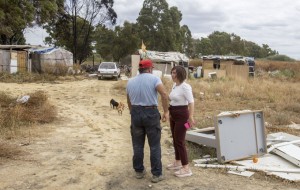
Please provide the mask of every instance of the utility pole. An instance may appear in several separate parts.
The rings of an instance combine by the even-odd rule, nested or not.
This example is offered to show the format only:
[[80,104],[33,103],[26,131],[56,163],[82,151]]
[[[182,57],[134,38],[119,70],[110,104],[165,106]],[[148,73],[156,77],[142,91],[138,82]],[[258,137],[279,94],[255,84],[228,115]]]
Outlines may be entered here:
[[72,7],[73,25],[72,23],[73,27],[73,60],[74,64],[77,64],[77,0],[72,0]]

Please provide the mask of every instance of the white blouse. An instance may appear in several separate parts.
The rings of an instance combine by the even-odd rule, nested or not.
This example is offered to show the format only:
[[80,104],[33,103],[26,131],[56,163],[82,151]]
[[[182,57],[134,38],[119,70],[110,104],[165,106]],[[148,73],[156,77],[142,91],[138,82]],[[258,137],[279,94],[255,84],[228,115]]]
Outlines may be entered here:
[[193,94],[192,93],[192,89],[190,85],[185,82],[184,82],[177,86],[176,87],[176,83],[173,85],[171,93],[169,94],[170,104],[172,106],[180,106],[187,105],[194,102]]

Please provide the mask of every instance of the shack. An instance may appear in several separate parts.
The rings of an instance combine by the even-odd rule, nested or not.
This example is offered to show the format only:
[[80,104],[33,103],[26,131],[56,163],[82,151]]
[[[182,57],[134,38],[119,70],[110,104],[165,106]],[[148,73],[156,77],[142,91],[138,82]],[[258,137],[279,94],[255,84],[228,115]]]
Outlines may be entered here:
[[[203,61],[202,66],[202,71],[201,75],[204,78],[216,77],[219,78],[225,77],[229,77],[237,79],[243,79],[241,80],[247,79],[250,74],[250,68],[251,66],[247,64],[247,60],[251,59],[247,57],[237,56],[222,56],[214,55],[212,56],[206,56],[202,57]],[[255,71],[252,71],[252,75],[253,73]]]
[[170,77],[172,67],[177,66],[175,65],[180,65],[186,68],[187,72],[188,70],[189,63],[189,59],[186,55],[179,52],[162,52],[145,50],[139,49],[138,51],[138,55],[132,55],[132,76],[136,75],[138,71],[138,64],[141,59],[149,59],[153,61],[154,65],[154,72],[161,72],[162,77]]
[[0,72],[16,73],[17,72],[24,71],[28,71],[28,66],[29,58],[28,49],[32,48],[32,46],[26,45],[0,45]]
[[61,48],[47,47],[45,48],[34,48],[30,49],[31,61],[32,71],[41,73],[42,72],[53,73],[70,71],[73,67],[73,54],[70,52]]
[[58,66],[60,68],[68,69],[66,70],[72,69],[73,65],[73,57],[72,53],[66,50],[60,48],[48,47],[37,46],[31,45],[0,45],[0,72],[6,72],[10,73],[23,72],[47,72],[50,70],[47,68],[51,68],[50,72],[57,71]]

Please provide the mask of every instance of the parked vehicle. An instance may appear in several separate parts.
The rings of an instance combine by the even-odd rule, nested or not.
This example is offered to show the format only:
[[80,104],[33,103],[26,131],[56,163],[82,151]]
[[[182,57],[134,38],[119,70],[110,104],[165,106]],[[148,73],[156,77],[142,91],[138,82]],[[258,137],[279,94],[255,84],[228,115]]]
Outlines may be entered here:
[[119,80],[118,79],[120,76],[120,69],[117,64],[116,62],[103,62],[99,65],[98,72],[98,79],[100,80],[104,78],[115,78],[115,80]]

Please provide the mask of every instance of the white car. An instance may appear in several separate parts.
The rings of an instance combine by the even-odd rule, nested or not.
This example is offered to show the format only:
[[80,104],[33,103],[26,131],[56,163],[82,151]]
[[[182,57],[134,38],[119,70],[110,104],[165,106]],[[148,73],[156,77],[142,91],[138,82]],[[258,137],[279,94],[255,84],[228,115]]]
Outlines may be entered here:
[[116,62],[103,62],[99,65],[98,72],[98,78],[99,80],[105,78],[115,78],[115,80],[119,80],[118,79],[120,76],[120,67],[119,69]]

